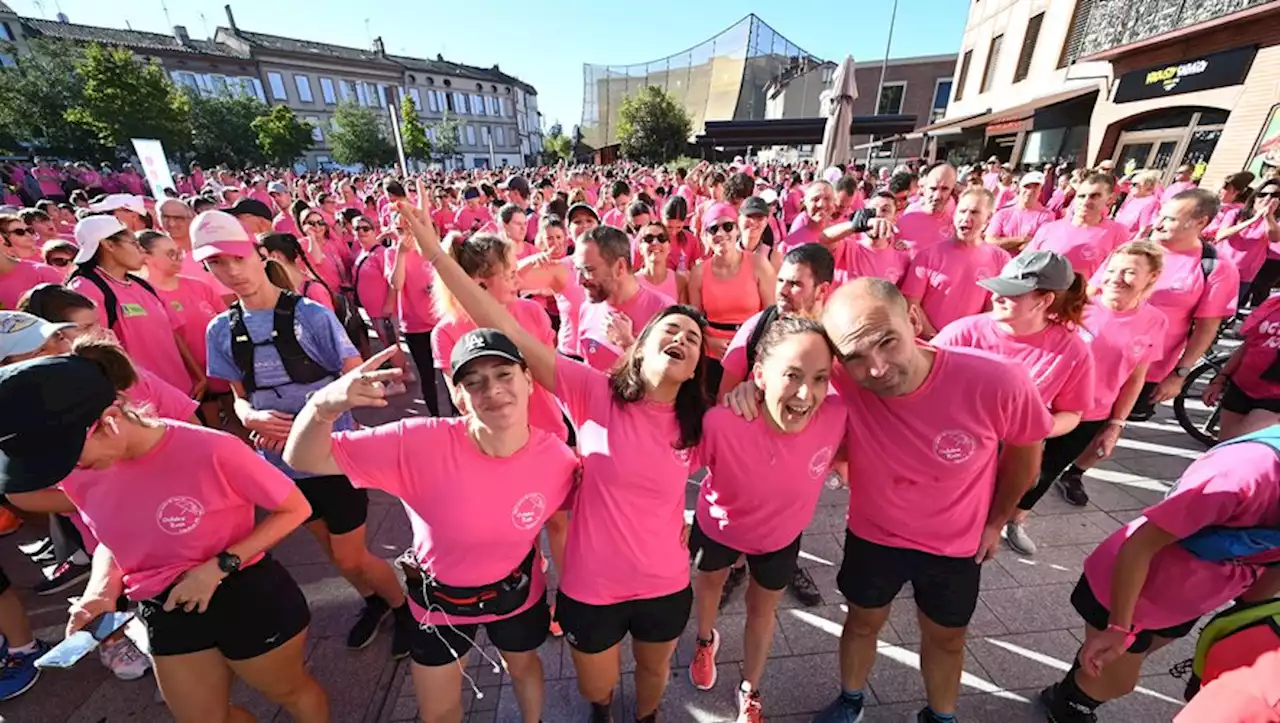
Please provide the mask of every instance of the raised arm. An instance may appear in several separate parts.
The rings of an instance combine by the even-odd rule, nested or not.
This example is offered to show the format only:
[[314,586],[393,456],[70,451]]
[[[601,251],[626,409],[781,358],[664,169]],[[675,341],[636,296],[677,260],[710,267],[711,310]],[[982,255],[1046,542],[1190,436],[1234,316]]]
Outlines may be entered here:
[[397,209],[407,221],[420,253],[435,269],[440,282],[444,283],[478,327],[497,329],[510,338],[519,349],[535,381],[554,394],[556,353],[525,330],[503,305],[498,302],[463,270],[441,247],[440,238],[428,216],[424,216],[415,208],[403,202],[397,204]]

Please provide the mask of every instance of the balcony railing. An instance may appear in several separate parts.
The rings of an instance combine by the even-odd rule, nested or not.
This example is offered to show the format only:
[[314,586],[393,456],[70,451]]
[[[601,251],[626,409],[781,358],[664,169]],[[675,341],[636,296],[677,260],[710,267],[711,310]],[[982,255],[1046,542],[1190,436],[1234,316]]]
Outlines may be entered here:
[[1067,60],[1071,62],[1109,49],[1134,43],[1159,35],[1205,22],[1254,7],[1280,0],[1078,0],[1075,18],[1068,37]]

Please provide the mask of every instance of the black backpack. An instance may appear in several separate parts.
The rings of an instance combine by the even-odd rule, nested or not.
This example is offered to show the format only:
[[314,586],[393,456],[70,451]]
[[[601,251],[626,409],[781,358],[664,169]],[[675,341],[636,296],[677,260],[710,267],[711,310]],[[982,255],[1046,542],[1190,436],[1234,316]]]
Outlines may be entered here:
[[[77,267],[68,279],[81,278],[85,279],[94,285],[103,296],[103,310],[106,315],[108,328],[114,330],[119,318],[119,304],[118,299],[110,284],[91,268]],[[160,300],[159,296],[154,287],[142,278],[130,273],[125,273],[125,279],[134,282]]]
[[1205,281],[1207,282],[1210,276],[1216,267],[1218,259],[1218,252],[1215,245],[1211,243],[1202,243],[1200,267]]
[[759,318],[748,339],[746,346],[746,366],[749,376],[756,359],[758,345],[768,328],[780,315],[777,305],[771,305],[762,311]]
[[294,293],[281,291],[274,312],[272,335],[265,342],[253,342],[245,325],[243,308],[239,300],[230,305],[229,314],[232,358],[242,374],[242,383],[247,393],[251,394],[258,389],[274,389],[284,385],[268,387],[259,387],[256,382],[254,370],[255,348],[262,346],[275,346],[291,383],[308,384],[338,377],[340,370],[329,370],[307,355],[297,338],[295,328],[296,308],[302,297]]
[[304,283],[301,295],[305,296],[308,288],[315,283],[319,283],[328,290],[334,306],[334,313],[353,344],[359,349],[368,342],[368,330],[363,319],[352,303],[348,299],[345,294],[335,293],[324,284],[316,280],[308,279]]

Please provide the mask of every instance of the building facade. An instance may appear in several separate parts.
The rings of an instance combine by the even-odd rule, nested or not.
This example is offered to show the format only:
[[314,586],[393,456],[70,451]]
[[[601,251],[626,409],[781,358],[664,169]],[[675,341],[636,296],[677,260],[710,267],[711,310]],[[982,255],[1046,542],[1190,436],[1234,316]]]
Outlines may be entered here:
[[270,106],[285,105],[314,126],[315,145],[298,164],[314,170],[334,164],[329,136],[334,127],[333,115],[339,103],[349,101],[376,111],[390,137],[390,113],[399,113],[401,97],[412,97],[431,140],[437,142],[446,119],[456,122],[456,154],[442,161],[448,168],[515,167],[536,163],[542,149],[542,119],[537,107],[537,92],[532,86],[494,67],[482,68],[445,61],[440,55],[434,60],[387,54],[379,38],[369,50],[291,38],[239,29],[230,6],[226,7],[228,27],[218,27],[212,40],[193,39],[181,25],[171,35],[96,27],[71,23],[20,17],[0,2],[0,30],[20,54],[29,38],[45,37],[82,43],[92,42],[129,48],[140,56],[157,59],[177,84],[207,95],[231,93],[252,95]]

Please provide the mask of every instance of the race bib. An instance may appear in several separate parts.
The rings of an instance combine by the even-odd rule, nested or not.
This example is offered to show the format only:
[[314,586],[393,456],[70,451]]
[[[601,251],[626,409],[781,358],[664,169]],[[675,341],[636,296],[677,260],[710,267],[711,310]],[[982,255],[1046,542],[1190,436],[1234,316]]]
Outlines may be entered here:
[[148,315],[146,309],[142,305],[134,303],[125,303],[120,306],[124,317],[143,317]]

